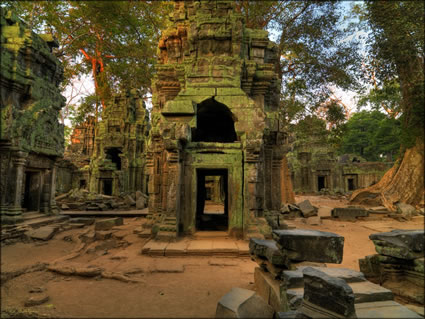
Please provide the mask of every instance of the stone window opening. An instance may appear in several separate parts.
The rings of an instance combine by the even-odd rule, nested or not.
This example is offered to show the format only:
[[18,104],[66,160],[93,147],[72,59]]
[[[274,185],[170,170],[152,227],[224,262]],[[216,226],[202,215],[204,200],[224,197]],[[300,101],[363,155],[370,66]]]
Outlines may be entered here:
[[116,168],[117,170],[121,170],[121,159],[120,154],[122,153],[120,149],[118,148],[110,148],[106,150],[106,159],[111,160],[115,165],[116,163]]
[[87,186],[86,181],[85,179],[81,179],[80,182],[80,187],[78,188],[82,189],[86,189],[86,184]]
[[197,200],[196,223],[196,229],[199,231],[228,231],[228,220],[229,216],[228,211],[228,195],[227,170],[221,169],[215,170],[197,169]]
[[214,100],[214,98],[211,98],[199,104],[197,108],[197,124],[192,134],[194,142],[210,142],[231,143],[237,141],[237,135],[234,126],[234,117],[227,106]]

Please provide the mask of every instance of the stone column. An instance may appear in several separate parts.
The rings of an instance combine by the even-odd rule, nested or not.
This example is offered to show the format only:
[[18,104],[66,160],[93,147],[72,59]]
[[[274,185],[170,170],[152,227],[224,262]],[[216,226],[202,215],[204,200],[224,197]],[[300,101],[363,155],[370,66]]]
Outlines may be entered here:
[[56,176],[57,168],[58,164],[56,159],[52,165],[51,169],[50,180],[50,190],[49,188],[50,194],[49,203],[50,213],[55,214],[59,213],[59,209],[56,204],[55,200],[56,182]]
[[10,171],[10,143],[4,144],[0,143],[0,177],[1,175],[0,182],[0,215],[5,214],[8,210],[8,201],[9,203],[8,196],[10,185],[9,187]]
[[11,205],[8,210],[7,215],[11,217],[9,218],[17,221],[21,219],[22,211],[21,203],[23,194],[22,194],[24,175],[24,171],[27,160],[28,153],[23,152],[21,151],[17,151],[13,160],[13,164],[15,169],[15,173],[14,180],[15,186],[11,195]]

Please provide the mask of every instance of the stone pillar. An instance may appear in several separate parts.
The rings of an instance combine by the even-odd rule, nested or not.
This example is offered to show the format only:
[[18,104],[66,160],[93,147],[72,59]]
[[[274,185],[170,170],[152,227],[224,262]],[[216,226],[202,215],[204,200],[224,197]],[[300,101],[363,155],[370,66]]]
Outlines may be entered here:
[[19,151],[14,154],[15,156],[13,159],[13,165],[15,169],[15,173],[14,180],[15,186],[11,195],[11,204],[6,215],[8,215],[10,220],[19,221],[22,217],[22,210],[21,203],[23,194],[22,194],[24,175],[24,171],[27,160],[28,153],[23,152]]
[[10,172],[10,143],[6,144],[0,144],[0,177],[1,175],[0,182],[0,215],[7,213],[8,209],[8,198],[7,198],[9,186]]
[[49,203],[50,213],[55,214],[59,213],[59,209],[56,204],[55,200],[56,182],[56,178],[57,168],[58,164],[56,160],[52,163],[50,178],[49,198]]

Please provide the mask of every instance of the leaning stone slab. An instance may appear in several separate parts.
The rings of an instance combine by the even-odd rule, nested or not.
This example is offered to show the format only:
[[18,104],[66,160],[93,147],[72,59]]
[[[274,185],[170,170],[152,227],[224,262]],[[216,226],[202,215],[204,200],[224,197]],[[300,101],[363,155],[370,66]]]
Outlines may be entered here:
[[355,299],[352,288],[343,280],[338,278],[328,276],[327,274],[311,267],[303,268],[304,280],[304,299],[299,311],[312,318],[324,317],[347,318],[356,318],[354,305]]
[[313,207],[309,200],[304,200],[298,204],[299,209],[300,209],[302,214],[305,218],[317,215],[316,209]]
[[307,261],[329,263],[342,263],[343,251],[344,237],[333,233],[320,231],[295,229],[295,230],[273,230],[273,236],[284,255],[287,255],[290,260],[301,261]]
[[253,291],[240,288],[232,288],[232,290],[221,298],[218,303],[215,317],[218,318],[272,318],[274,312],[272,308],[260,297]]
[[419,318],[423,319],[424,318],[415,312],[414,312],[394,301],[379,301],[377,302],[360,303],[355,305],[356,314],[358,318],[404,318],[408,319]]
[[387,232],[372,234],[368,237],[375,243],[375,248],[378,253],[384,255],[404,259],[414,259],[424,257],[424,229],[421,230],[394,230],[390,232]]
[[342,208],[334,208],[332,211],[332,217],[335,217],[341,219],[355,219],[358,217],[365,217],[369,216],[369,212],[364,208],[360,207],[344,207]]
[[123,225],[123,218],[121,217],[117,217],[115,218],[105,219],[101,220],[97,220],[95,224],[95,230],[109,230],[113,228],[114,226],[118,226]]

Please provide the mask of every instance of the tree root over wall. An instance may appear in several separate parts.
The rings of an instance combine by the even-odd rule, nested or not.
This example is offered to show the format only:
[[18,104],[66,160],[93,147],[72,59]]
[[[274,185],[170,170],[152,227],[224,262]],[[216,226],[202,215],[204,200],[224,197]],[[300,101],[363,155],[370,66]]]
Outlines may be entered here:
[[391,211],[396,211],[396,203],[406,203],[415,206],[423,201],[424,195],[424,145],[423,141],[418,141],[415,146],[406,150],[404,154],[401,162],[397,162],[382,178],[378,183],[367,188],[361,189],[354,191],[350,199],[351,203],[375,205],[382,205]]

